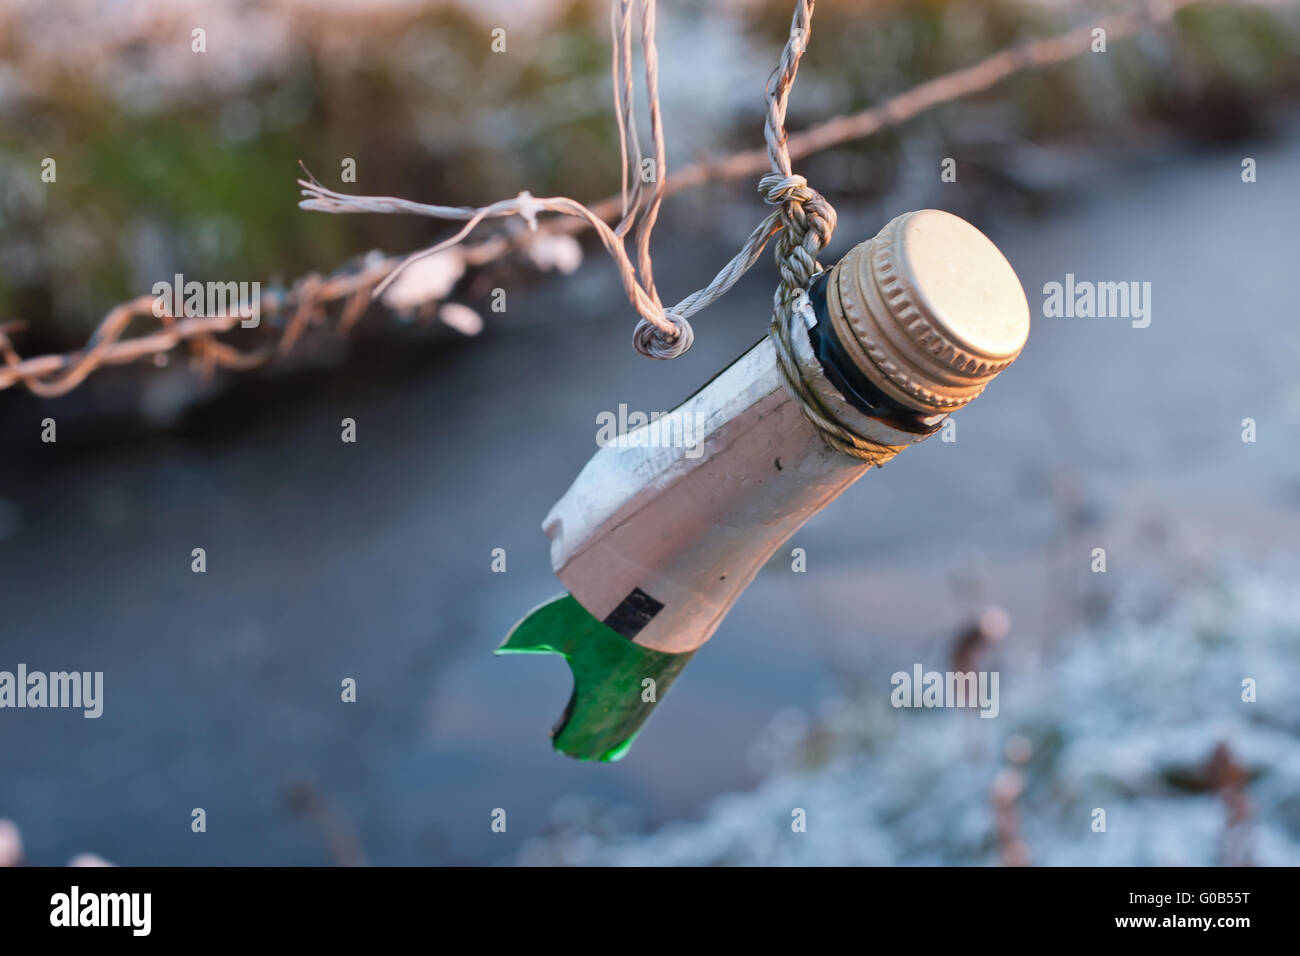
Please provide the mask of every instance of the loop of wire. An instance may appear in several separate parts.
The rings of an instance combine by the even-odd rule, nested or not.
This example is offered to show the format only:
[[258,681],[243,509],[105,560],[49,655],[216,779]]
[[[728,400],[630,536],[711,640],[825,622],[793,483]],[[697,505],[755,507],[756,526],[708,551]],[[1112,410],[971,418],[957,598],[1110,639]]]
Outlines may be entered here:
[[690,349],[694,341],[694,332],[690,322],[670,310],[665,313],[665,317],[673,324],[675,331],[672,335],[666,334],[643,317],[639,319],[634,329],[633,342],[635,349],[644,356],[656,359],[670,359],[678,357]]
[[[634,348],[647,358],[670,359],[685,353],[695,340],[689,317],[719,299],[753,266],[769,240],[780,232],[776,247],[783,283],[793,288],[816,269],[816,256],[833,235],[836,214],[828,202],[791,169],[784,122],[790,90],[809,38],[814,0],[797,0],[789,38],[765,89],[768,105],[765,132],[772,172],[759,183],[765,200],[778,207],[752,232],[740,250],[707,285],[671,307],[664,307],[654,281],[650,240],[666,190],[666,154],[659,100],[658,58],[655,40],[655,0],[613,0],[611,5],[612,71],[622,167],[621,191],[622,219],[612,227],[588,207],[568,197],[534,197],[527,193],[480,208],[426,205],[388,197],[351,196],[328,189],[313,178],[298,181],[303,190],[302,208],[333,213],[404,212],[466,222],[454,236],[405,259],[376,291],[377,295],[412,262],[458,244],[486,219],[520,216],[535,230],[539,213],[557,213],[586,220],[596,232],[618,268],[624,289],[639,318],[633,334]],[[641,45],[653,156],[645,156],[637,130],[632,62],[634,14],[639,14]],[[654,172],[648,183],[641,176],[647,158]],[[631,233],[632,251],[625,243]]]

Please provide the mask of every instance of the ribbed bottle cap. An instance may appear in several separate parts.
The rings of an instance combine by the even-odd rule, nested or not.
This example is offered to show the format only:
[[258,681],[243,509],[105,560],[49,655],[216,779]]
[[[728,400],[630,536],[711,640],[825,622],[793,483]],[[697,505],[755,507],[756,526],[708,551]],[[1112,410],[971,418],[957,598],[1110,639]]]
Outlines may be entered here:
[[905,213],[888,223],[875,238],[859,244],[832,268],[827,285],[827,308],[835,333],[848,355],[881,391],[904,405],[927,414],[950,412],[974,399],[994,377],[1013,362],[1025,344],[1030,325],[1026,296],[1014,271],[997,247],[973,225],[947,212],[930,209]]

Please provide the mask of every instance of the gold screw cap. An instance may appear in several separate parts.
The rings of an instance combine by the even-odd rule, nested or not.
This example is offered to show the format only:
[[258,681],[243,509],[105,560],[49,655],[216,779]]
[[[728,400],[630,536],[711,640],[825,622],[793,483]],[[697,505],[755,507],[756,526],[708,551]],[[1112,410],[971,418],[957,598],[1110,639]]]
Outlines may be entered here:
[[1012,267],[994,244],[974,226],[951,213],[928,209],[906,213],[892,220],[874,238],[856,246],[832,268],[827,285],[827,307],[833,328],[847,354],[882,392],[904,405],[928,415],[950,412],[971,401],[1020,354],[1029,331],[1029,311],[1024,291]]

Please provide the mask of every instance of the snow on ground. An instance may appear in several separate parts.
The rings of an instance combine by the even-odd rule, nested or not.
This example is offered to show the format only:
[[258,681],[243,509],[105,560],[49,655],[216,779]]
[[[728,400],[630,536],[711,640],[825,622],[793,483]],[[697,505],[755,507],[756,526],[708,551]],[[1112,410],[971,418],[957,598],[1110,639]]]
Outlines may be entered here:
[[[1023,854],[1034,865],[1214,865],[1227,862],[1300,865],[1300,602],[1294,566],[1266,573],[1238,567],[1217,572],[1212,585],[1188,594],[1152,619],[1138,584],[1128,590],[1104,627],[1076,634],[1037,668],[1003,668],[1000,716],[991,720],[963,710],[894,710],[889,703],[889,675],[882,672],[865,693],[839,701],[808,727],[786,718],[774,727],[769,745],[790,744],[782,768],[753,792],[717,798],[700,822],[672,824],[651,835],[620,834],[617,814],[592,805],[561,804],[553,822],[556,834],[526,843],[516,861],[525,864],[701,865],[865,865],[995,864]],[[1209,758],[1221,742],[1228,750],[1216,777]],[[806,811],[806,833],[792,829],[796,807]],[[1245,679],[1255,680],[1256,702],[1243,701]],[[1094,832],[1094,810],[1105,810],[1105,832]]]

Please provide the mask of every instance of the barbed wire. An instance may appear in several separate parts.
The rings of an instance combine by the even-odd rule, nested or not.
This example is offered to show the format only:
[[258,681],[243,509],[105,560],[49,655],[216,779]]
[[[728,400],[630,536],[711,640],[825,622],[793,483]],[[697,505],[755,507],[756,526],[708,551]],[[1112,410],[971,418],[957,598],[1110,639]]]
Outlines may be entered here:
[[[240,325],[241,315],[154,317],[155,296],[143,296],[111,309],[80,351],[22,358],[10,338],[24,323],[0,324],[0,391],[20,384],[40,397],[55,397],[73,390],[97,369],[148,359],[165,363],[170,352],[185,347],[203,371],[253,369],[289,352],[308,328],[329,325],[342,332],[350,331],[365,311],[379,285],[405,261],[404,257],[374,257],[361,271],[341,270],[328,276],[312,273],[296,281],[287,293],[263,295],[260,307],[272,317],[290,315],[288,323],[266,322],[260,332],[242,331],[263,341],[245,350],[216,338]],[[828,120],[785,139],[792,161],[897,126],[935,107],[983,92],[1015,74],[1063,63],[1091,50],[1094,29],[1105,29],[1108,44],[1170,21],[1179,10],[1209,0],[1151,0],[1137,9],[1110,15],[1055,36],[1031,41],[996,52],[974,64],[921,83],[866,110]],[[477,268],[522,249],[538,236],[574,235],[589,227],[620,221],[613,234],[618,236],[641,194],[637,176],[630,193],[625,178],[620,194],[582,207],[584,213],[538,224],[537,233],[501,234],[458,248],[463,264]],[[766,147],[685,165],[672,176],[658,175],[658,200],[704,184],[762,175],[772,160]],[[629,51],[613,63],[623,99],[630,101],[630,72],[630,18],[616,19],[628,0],[617,0],[611,14],[622,27],[614,46]],[[629,160],[642,158],[633,123],[619,134]],[[135,318],[157,319],[160,329],[124,338]],[[330,323],[325,310],[341,301],[345,302],[337,322]],[[770,215],[746,243],[746,250],[758,241],[755,236],[771,220]],[[615,113],[629,121],[632,109],[620,107]],[[708,294],[712,284],[695,295]]]
[[[371,302],[371,292],[401,261],[395,257],[382,257],[367,264],[361,271],[344,271],[325,277],[314,274],[300,279],[285,293],[270,291],[259,300],[261,318],[269,318],[270,334],[262,332],[263,344],[242,350],[220,340],[216,337],[237,327],[248,318],[233,311],[213,316],[175,316],[164,310],[161,316],[154,313],[159,298],[148,294],[114,307],[102,321],[81,351],[22,359],[13,346],[10,335],[24,324],[15,322],[0,326],[0,390],[20,384],[39,397],[53,398],[70,392],[100,367],[125,364],[150,357],[164,365],[170,352],[185,346],[204,373],[210,375],[218,368],[241,370],[254,368],[290,351],[308,327],[326,322],[326,307],[341,300],[345,303],[335,326],[344,333],[350,330]],[[123,338],[129,324],[140,318],[155,319],[161,327],[158,331]],[[274,319],[288,314],[288,322],[278,323]]]

